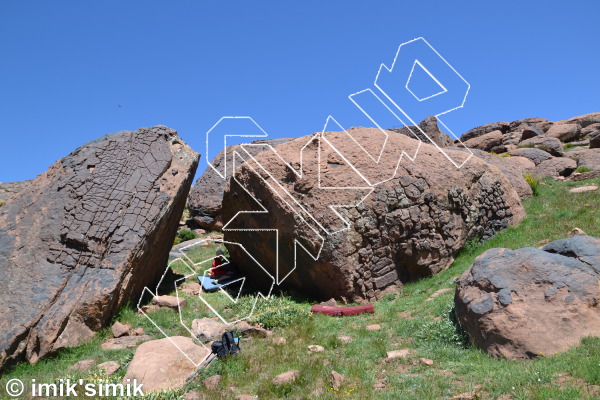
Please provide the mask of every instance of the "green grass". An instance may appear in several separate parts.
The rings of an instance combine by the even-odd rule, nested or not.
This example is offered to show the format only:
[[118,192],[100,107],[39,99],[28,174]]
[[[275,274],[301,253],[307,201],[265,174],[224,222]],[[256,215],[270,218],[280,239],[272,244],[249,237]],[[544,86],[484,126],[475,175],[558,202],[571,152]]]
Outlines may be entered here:
[[[554,356],[527,361],[494,360],[481,351],[468,345],[452,320],[453,289],[427,302],[431,294],[442,288],[453,288],[455,279],[470,266],[476,256],[493,247],[517,248],[540,245],[543,241],[563,238],[576,226],[591,235],[600,237],[600,196],[593,192],[572,194],[567,191],[573,187],[600,183],[598,178],[582,182],[543,180],[538,185],[538,195],[523,202],[528,215],[517,227],[508,228],[484,243],[468,243],[457,256],[451,267],[435,276],[406,285],[400,293],[387,295],[375,304],[376,314],[340,318],[308,314],[311,303],[286,295],[257,305],[253,320],[275,327],[274,336],[286,338],[287,344],[276,345],[269,339],[242,340],[242,353],[223,361],[215,361],[184,389],[164,392],[154,398],[174,399],[189,390],[196,390],[202,399],[231,399],[240,394],[256,395],[261,399],[449,399],[462,393],[474,391],[480,399],[592,399],[600,397],[600,338],[585,338],[579,346]],[[20,364],[0,378],[0,392],[10,378],[35,379],[39,382],[47,382],[73,375],[66,367],[81,359],[97,357],[98,361],[117,360],[123,367],[112,380],[121,379],[134,350],[102,351],[98,345],[110,334],[104,329],[89,344],[59,352],[54,358],[40,361],[37,365]],[[140,327],[158,339],[161,335],[146,318],[125,306],[115,319]],[[182,334],[183,327],[178,324],[177,312],[159,310],[151,316],[171,334]],[[183,313],[184,321],[211,315],[202,302],[179,292],[189,301]],[[238,309],[216,292],[209,300],[224,312],[243,312],[250,300],[242,298]],[[300,378],[293,384],[278,386],[271,383],[273,376],[291,369],[300,370]],[[216,246],[202,246],[187,254],[196,262],[213,256]],[[412,354],[408,360],[384,361],[386,351],[409,348]],[[223,380],[217,389],[205,389],[201,379],[220,373]],[[342,387],[337,390],[331,387],[330,376],[332,369],[346,376]],[[312,344],[324,346],[325,352],[307,354],[307,347]],[[89,380],[98,379],[98,371],[76,375]],[[366,331],[365,326],[377,323],[383,327],[378,331]],[[296,317],[287,319],[277,310],[291,310]],[[435,360],[431,367],[418,362],[421,357]],[[352,336],[352,342],[345,344],[338,339],[340,335]],[[376,391],[373,386],[385,378],[385,388]],[[174,270],[185,272],[183,264],[174,264]],[[197,265],[200,272],[207,266]]]
[[590,172],[594,170],[592,169],[587,166],[583,165],[576,168],[575,172],[581,173]]

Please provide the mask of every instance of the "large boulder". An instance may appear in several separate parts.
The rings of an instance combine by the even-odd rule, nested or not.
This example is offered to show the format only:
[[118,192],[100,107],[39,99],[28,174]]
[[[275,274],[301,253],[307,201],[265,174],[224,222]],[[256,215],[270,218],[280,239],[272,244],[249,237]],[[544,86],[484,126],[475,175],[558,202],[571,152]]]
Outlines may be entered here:
[[487,151],[489,151],[493,148],[502,144],[504,140],[504,135],[500,130],[496,130],[485,134],[468,140],[463,142],[466,147],[471,148]]
[[453,140],[445,133],[440,130],[438,124],[436,116],[431,116],[420,122],[418,126],[420,129],[414,126],[405,126],[401,128],[394,128],[388,130],[403,134],[414,139],[417,139],[425,143],[429,143],[432,142],[443,148],[453,145]]
[[468,140],[481,136],[493,131],[498,130],[502,132],[503,134],[509,131],[509,122],[497,122],[488,124],[474,128],[464,133],[460,138],[463,143]]
[[201,362],[209,355],[210,351],[207,347],[198,346],[190,337],[176,336],[145,342],[138,347],[123,379],[124,384],[131,382],[135,379],[137,384],[143,384],[142,391],[146,394],[150,392],[166,389],[178,389],[183,387],[187,378],[193,374]]
[[532,174],[539,179],[547,177],[569,176],[577,167],[577,163],[575,160],[565,157],[553,157],[538,164],[532,172]]
[[600,149],[584,149],[582,150],[571,151],[565,154],[567,158],[568,157],[576,161],[577,163],[577,167],[586,167],[592,170],[600,170]]
[[546,151],[534,148],[519,148],[512,150],[508,153],[512,156],[520,157],[529,159],[531,161],[536,165],[538,165],[542,162],[552,158],[552,155]]
[[519,147],[523,148],[532,147],[530,148],[540,149],[549,153],[554,156],[562,156],[564,151],[564,147],[560,140],[552,137],[542,136],[537,136],[532,138],[524,140],[519,143]]
[[25,359],[32,362],[60,348],[77,345],[93,336],[93,331],[106,326],[119,308],[131,300],[137,301],[144,287],[156,283],[163,272],[200,156],[180,140],[175,130],[162,126],[114,133],[88,143],[54,164],[0,209],[0,356],[0,368],[15,361]]
[[550,127],[546,133],[547,137],[555,138],[563,142],[567,142],[575,140],[580,137],[581,128],[578,124],[557,122]]
[[474,263],[458,280],[455,298],[456,313],[462,326],[476,345],[493,356],[514,359],[521,359],[552,355],[579,344],[584,336],[600,336],[600,293],[598,289],[600,276],[600,239],[587,236],[575,236],[568,239],[557,240],[548,244],[541,249],[533,248],[511,249],[491,249],[478,256]]
[[[332,132],[298,139],[278,146],[277,153],[291,164],[284,163],[274,152],[262,152],[254,160],[241,165],[226,189],[223,202],[224,219],[229,222],[224,241],[240,243],[247,253],[238,246],[227,244],[232,259],[241,271],[256,284],[267,283],[264,272],[255,260],[286,286],[295,287],[322,299],[370,300],[379,298],[384,292],[398,290],[404,282],[437,273],[450,265],[456,253],[468,239],[485,239],[511,224],[521,220],[525,216],[518,195],[506,177],[495,167],[473,156],[459,169],[434,146],[391,131],[379,163],[375,163],[349,136],[361,143],[370,154],[379,152],[382,144],[375,140],[380,131],[368,128],[353,128],[346,132]],[[465,152],[446,149],[446,153],[451,160],[465,160]],[[412,155],[419,148],[414,162],[405,156],[398,165],[398,159],[402,151]],[[257,162],[269,171],[259,174]],[[304,251],[300,245],[319,257],[314,259]],[[340,204],[351,204],[347,208],[335,207]],[[239,213],[246,210],[260,211],[256,213]],[[347,220],[347,229],[339,216]]]
[[551,123],[548,119],[536,117],[532,117],[513,121],[508,125],[508,131],[514,132],[515,131],[524,131],[533,127],[539,129],[543,131],[547,129]]
[[[199,227],[204,229],[220,231],[223,225],[222,216],[222,207],[223,193],[227,184],[227,180],[209,166],[198,179],[190,191],[187,204],[193,220]],[[240,145],[231,145],[226,148],[226,160],[222,150],[211,162],[215,168],[223,173],[223,170],[227,165],[226,178],[229,178],[233,159],[234,151],[243,153]],[[258,144],[269,145],[275,147],[280,144],[293,140],[288,138],[258,140],[251,143]]]

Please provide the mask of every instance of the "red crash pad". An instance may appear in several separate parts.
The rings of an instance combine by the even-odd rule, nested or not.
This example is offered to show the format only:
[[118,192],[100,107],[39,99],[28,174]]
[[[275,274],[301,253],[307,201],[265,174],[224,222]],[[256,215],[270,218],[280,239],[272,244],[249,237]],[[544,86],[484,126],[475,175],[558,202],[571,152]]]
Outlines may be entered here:
[[342,316],[355,315],[365,313],[373,313],[375,312],[373,304],[366,304],[368,305],[350,306],[336,306],[314,305],[312,306],[310,311],[313,313],[319,313],[332,316]]

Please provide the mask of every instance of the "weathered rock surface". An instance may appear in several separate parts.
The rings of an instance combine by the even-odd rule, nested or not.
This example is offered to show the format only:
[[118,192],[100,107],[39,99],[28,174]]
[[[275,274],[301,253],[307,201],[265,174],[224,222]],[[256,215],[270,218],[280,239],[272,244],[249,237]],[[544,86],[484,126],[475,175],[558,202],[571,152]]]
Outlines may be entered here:
[[17,194],[33,181],[29,180],[27,181],[16,181],[12,182],[0,183],[0,202],[5,202],[11,197]]
[[494,356],[515,359],[531,358],[540,355],[549,356],[578,344],[583,336],[600,336],[600,293],[598,289],[600,274],[600,239],[588,236],[575,236],[571,238],[550,242],[541,249],[533,248],[524,248],[513,251],[508,249],[491,249],[479,256],[472,265],[459,279],[455,298],[456,310],[460,323],[478,347]]
[[533,193],[531,187],[524,178],[524,175],[535,168],[535,163],[528,158],[516,156],[506,157],[502,157],[480,150],[472,149],[472,153],[477,157],[494,166],[500,169],[506,176],[519,195],[521,199],[533,196]]
[[[220,231],[223,225],[221,214],[222,208],[223,193],[227,184],[227,180],[219,175],[214,169],[209,166],[195,184],[190,191],[188,199],[188,208],[195,223],[202,228],[210,230],[215,230]],[[233,155],[234,151],[244,153],[239,145],[227,146],[226,153],[226,160],[222,151],[211,161],[212,165],[222,173],[223,169],[227,168],[226,175],[227,179],[231,174],[231,170],[233,163]],[[288,138],[282,138],[280,139],[270,139],[253,141],[252,144],[261,144],[276,147],[280,144],[293,140]]]
[[25,359],[32,362],[60,348],[77,345],[93,336],[95,331],[108,324],[118,308],[130,300],[137,301],[144,287],[154,285],[163,272],[198,161],[198,155],[180,140],[176,132],[166,127],[159,126],[136,131],[114,133],[88,143],[54,164],[0,209],[0,352],[0,368],[12,362]]
[[193,363],[200,364],[209,354],[211,350],[195,344],[190,337],[176,336],[142,343],[137,349],[122,382],[127,384],[127,379],[136,379],[138,384],[143,384],[143,394],[163,389],[174,389],[183,387],[186,379],[198,368]]
[[[347,132],[327,132],[319,148],[318,137],[304,137],[278,146],[277,152],[295,168],[300,168],[300,149],[304,148],[302,155],[302,177],[297,175],[272,152],[262,152],[256,158],[282,186],[270,185],[246,163],[238,169],[236,177],[246,191],[232,178],[225,192],[223,207],[225,220],[233,219],[225,233],[225,241],[241,243],[250,254],[275,276],[275,265],[279,264],[279,276],[284,278],[294,267],[293,263],[297,258],[297,267],[283,283],[303,290],[323,299],[333,298],[352,300],[376,299],[386,291],[398,290],[405,281],[437,273],[451,264],[454,255],[469,238],[487,238],[525,216],[518,195],[506,177],[495,167],[472,156],[459,170],[434,146],[391,132],[381,161],[378,165],[348,138],[348,134],[364,145],[367,151],[379,151],[378,142],[372,139],[380,130],[354,127]],[[227,246],[233,260],[242,272],[258,284],[265,281],[264,271],[237,246]],[[332,146],[354,165],[369,182],[383,182],[374,186],[374,191],[369,195],[370,189],[324,189],[318,187],[318,170],[322,187],[366,187],[368,183],[355,173]],[[303,251],[294,252],[295,238],[316,255],[320,239],[314,232],[327,232],[320,255],[316,261]],[[313,218],[291,212],[285,196],[292,196]],[[344,224],[329,206],[339,204],[356,204],[366,195],[366,200],[356,206],[335,209],[348,220],[349,229],[344,230]],[[415,162],[403,157],[394,179],[390,180],[403,150],[410,153],[419,147]],[[279,259],[275,261],[274,236],[272,231],[246,231],[267,228],[279,230]],[[237,213],[241,210],[260,210],[250,192],[269,213]],[[448,155],[455,158],[465,157],[465,153],[446,149]]]

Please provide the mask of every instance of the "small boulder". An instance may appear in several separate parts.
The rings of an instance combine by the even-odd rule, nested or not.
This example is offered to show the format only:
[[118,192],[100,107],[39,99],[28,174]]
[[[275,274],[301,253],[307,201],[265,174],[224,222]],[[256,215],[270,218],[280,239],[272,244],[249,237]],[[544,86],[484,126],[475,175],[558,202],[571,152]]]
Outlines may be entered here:
[[92,368],[94,365],[96,361],[95,359],[86,359],[78,362],[68,368],[70,370],[86,371]]
[[319,305],[329,306],[333,306],[333,307],[337,306],[337,303],[335,299],[333,298],[332,298],[327,301],[319,303],[321,304]]
[[181,290],[185,293],[191,296],[195,296],[199,294],[201,290],[201,285],[197,282],[187,282],[182,285]]
[[387,354],[387,360],[393,360],[391,359],[401,358],[405,359],[410,357],[410,350],[408,349],[401,349],[399,350],[388,351]]
[[111,329],[113,336],[113,337],[118,338],[120,337],[129,335],[130,329],[131,331],[131,326],[126,324],[123,324],[117,321],[112,325]]
[[590,149],[600,148],[600,134],[598,134],[596,135],[590,139]]
[[343,344],[347,344],[351,342],[352,342],[353,338],[351,336],[347,336],[344,335],[340,336],[338,338]]
[[265,338],[271,335],[272,332],[259,326],[255,326],[251,325],[246,321],[238,321],[232,326],[235,328],[243,335],[248,336],[255,336]]
[[199,340],[203,343],[216,340],[220,340],[223,333],[228,330],[227,325],[209,318],[203,318],[199,319],[192,320],[192,334]]
[[195,344],[191,338],[179,336],[172,337],[146,342],[138,347],[124,377],[123,383],[127,383],[127,379],[136,379],[138,383],[143,384],[144,393],[165,389],[177,389],[185,386],[185,380],[198,368],[193,363],[199,364],[209,355],[210,351],[203,347]]
[[434,364],[434,361],[430,359],[424,358],[420,358],[420,361],[422,364],[430,366]]
[[582,186],[573,188],[568,191],[571,193],[581,193],[585,192],[594,191],[598,189],[598,186],[593,185],[589,185],[587,186]]
[[158,306],[162,308],[167,308],[172,309],[178,311],[179,309],[184,307],[186,303],[186,299],[174,296],[165,295],[161,296],[155,296],[152,300],[152,304]]
[[344,375],[339,373],[332,369],[331,373],[331,377],[332,387],[335,389],[339,389],[342,385],[345,378],[345,376]]
[[183,399],[186,400],[202,400],[202,399],[198,393],[199,392],[193,391],[189,391],[183,395]]
[[285,344],[287,343],[287,339],[283,337],[274,337],[272,340],[274,344],[279,344],[277,345]]
[[322,352],[326,349],[322,346],[318,345],[309,345],[308,348],[309,355],[311,353],[318,352]]
[[207,378],[202,381],[204,385],[207,389],[214,389],[218,387],[221,382],[221,375],[214,375],[212,376]]
[[97,365],[97,368],[101,370],[107,375],[111,375],[118,371],[121,367],[119,363],[115,361],[109,361]]
[[452,290],[453,289],[447,288],[442,288],[433,293],[426,301],[431,301],[437,297]]
[[144,329],[140,327],[138,328],[137,328],[130,330],[129,335],[132,336],[140,336],[144,335]]
[[572,229],[567,235],[567,237],[570,237],[582,235],[584,236],[587,235],[582,229],[575,227],[577,228]]
[[293,383],[299,376],[300,372],[299,370],[291,370],[286,372],[285,372],[276,376],[272,381],[274,385],[280,385],[289,383]]

